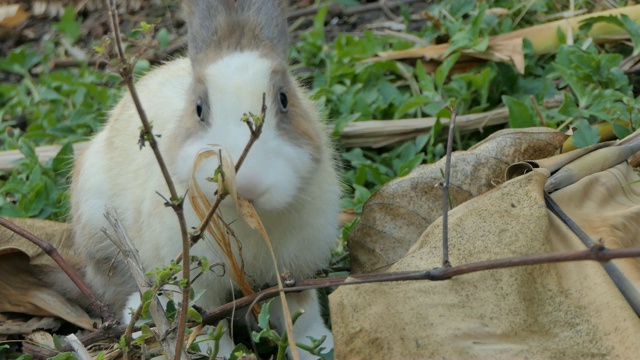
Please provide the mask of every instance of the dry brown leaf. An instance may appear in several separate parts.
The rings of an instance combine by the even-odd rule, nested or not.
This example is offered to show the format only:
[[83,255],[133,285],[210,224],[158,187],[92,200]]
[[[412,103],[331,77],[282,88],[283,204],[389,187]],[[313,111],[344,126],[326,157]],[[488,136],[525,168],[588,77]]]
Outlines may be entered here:
[[[235,184],[235,167],[228,165],[233,163],[227,153],[223,148],[215,149],[211,148],[199,152],[194,160],[192,175],[189,192],[189,200],[196,214],[201,222],[204,221],[207,214],[212,206],[196,178],[196,174],[204,161],[220,154],[223,166],[223,171],[228,172],[227,176],[218,176],[218,188],[222,188],[224,184],[231,190],[230,194],[236,197]],[[233,250],[230,237],[223,219],[219,216],[214,216],[206,226],[206,231],[218,245],[229,262],[230,268],[230,276],[238,285],[245,296],[247,296],[254,293],[244,274],[242,258],[241,253],[236,257]],[[253,310],[257,314],[260,310],[260,306],[256,305]]]
[[[465,64],[470,62],[474,64],[474,59],[479,59],[497,62],[508,62],[514,65],[517,71],[522,74],[524,73],[525,63],[524,55],[522,51],[523,37],[516,38],[502,39],[493,36],[489,41],[489,45],[485,51],[479,51],[467,49],[461,51],[462,55],[458,62],[457,67],[466,66]],[[370,60],[397,60],[411,58],[422,58],[428,61],[433,61],[442,62],[450,46],[448,43],[397,51],[382,52]]]
[[[474,273],[439,282],[423,281],[373,284],[341,287],[330,296],[336,359],[440,358],[489,359],[536,358],[635,358],[640,351],[637,335],[640,331],[640,320],[597,262],[581,262],[520,267]],[[584,249],[584,245],[547,211],[542,193],[548,174],[534,171],[510,181],[455,208],[449,214],[449,253],[452,265],[508,257]],[[625,163],[617,168],[593,175],[554,194],[554,198],[593,238],[604,237],[608,247],[639,246],[640,184],[629,187],[629,183],[640,179]],[[442,223],[439,219],[427,229],[407,255],[391,267],[389,271],[423,270],[440,266],[442,253]],[[640,267],[636,259],[621,260],[620,268],[636,285],[640,285]]]
[[[94,320],[89,317],[85,311],[43,282],[37,275],[52,272],[62,272],[49,256],[38,247],[25,239],[2,227],[0,231],[0,312],[14,312],[42,316],[57,316],[74,324],[86,329],[93,329]],[[67,224],[35,219],[11,219],[18,225],[28,230],[40,238],[50,242],[67,261],[72,266],[78,269],[82,267],[78,257],[72,247],[71,237],[72,233],[71,225]]]
[[573,161],[565,166],[550,177],[545,188],[548,193],[565,187],[572,184],[586,176],[592,174],[602,171],[614,166],[630,157],[632,155],[640,151],[640,138],[634,141],[628,142],[614,146],[607,147],[593,151],[588,154]]
[[538,160],[528,160],[510,165],[505,172],[505,179],[509,180],[518,176],[524,175],[525,173],[529,172],[535,168],[541,168],[553,173],[569,163],[589,153],[599,149],[613,145],[613,141],[595,144],[587,147],[556,155],[552,157]]
[[6,253],[0,257],[0,304],[0,312],[13,312],[41,316],[55,316],[88,330],[93,329],[94,322],[82,308],[66,299],[63,295],[57,292],[39,278],[37,274],[49,271],[60,271],[55,265],[49,266],[32,266],[29,262],[29,258],[23,253],[16,252],[11,254]]
[[39,330],[30,333],[25,336],[26,339],[46,348],[53,349],[55,348],[55,345],[53,337],[49,332]]
[[21,5],[17,4],[10,4],[6,5],[0,5],[0,27],[3,27],[11,29],[14,28],[24,22],[28,17],[29,13],[24,10]]
[[[407,176],[391,181],[372,196],[365,205],[360,222],[351,235],[348,243],[351,254],[351,269],[354,274],[371,272],[401,258],[430,224],[442,214],[442,191],[440,184],[443,180],[444,158],[437,163],[418,167]],[[467,151],[454,152],[452,159],[450,197],[450,202],[456,206],[492,188],[503,179],[505,169],[509,164],[527,159],[536,159],[548,157],[556,151],[566,139],[566,135],[548,128],[505,129],[493,134]]]
[[39,329],[54,331],[58,329],[63,323],[61,319],[53,317],[25,317],[25,315],[19,315],[14,313],[7,316],[0,313],[0,335],[18,335],[29,334]]
[[260,233],[268,247],[271,255],[277,279],[278,288],[281,290],[279,294],[283,310],[283,315],[285,322],[288,338],[289,348],[294,359],[299,359],[299,356],[294,337],[292,320],[289,308],[283,288],[280,271],[276,257],[271,242],[258,214],[252,204],[248,201],[238,196],[238,201],[236,204],[238,212],[246,223],[252,228],[256,230]]
[[[520,73],[524,73],[524,57],[522,51],[522,42],[525,37],[531,42],[535,54],[545,54],[553,51],[561,45],[557,32],[561,31],[565,33],[577,32],[582,21],[590,17],[616,15],[624,14],[636,21],[640,21],[640,5],[636,5],[574,17],[551,22],[490,37],[487,50],[483,52],[468,50],[462,51],[463,56],[458,60],[462,64],[473,59],[484,59],[499,62],[511,62]],[[378,59],[389,60],[395,60],[413,58],[421,58],[441,62],[450,47],[449,43],[441,44],[405,50],[384,52],[378,54],[376,58],[369,59],[374,61]],[[588,34],[595,42],[607,41],[613,36],[623,36],[628,39],[626,31],[612,24],[598,23],[593,26]]]

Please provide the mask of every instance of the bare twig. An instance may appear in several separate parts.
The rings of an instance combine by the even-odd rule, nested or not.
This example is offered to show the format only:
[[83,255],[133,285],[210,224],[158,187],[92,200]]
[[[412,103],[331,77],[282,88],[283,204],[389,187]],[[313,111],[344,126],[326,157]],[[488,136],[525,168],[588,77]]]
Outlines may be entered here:
[[105,0],[108,9],[111,29],[115,40],[117,53],[120,60],[120,73],[126,84],[143,126],[143,133],[140,135],[142,140],[148,142],[155,156],[169,190],[170,194],[170,202],[168,205],[173,209],[177,216],[181,231],[183,250],[183,257],[182,276],[185,282],[182,292],[182,302],[178,320],[177,342],[175,352],[175,359],[179,359],[182,353],[183,341],[185,333],[189,299],[189,290],[191,285],[190,276],[190,258],[189,254],[190,246],[190,242],[183,207],[184,199],[179,196],[164,160],[161,154],[150,124],[142,105],[134,84],[133,77],[133,66],[128,63],[124,52],[120,33],[118,15],[115,9],[115,0]]
[[546,121],[535,98],[533,95],[530,95],[530,101],[531,101],[538,116],[540,120],[542,125],[546,127],[547,125]]
[[[238,160],[235,165],[235,172],[238,173],[242,165],[253,145],[259,138],[262,133],[262,129],[266,119],[266,113],[267,109],[266,102],[266,94],[263,93],[261,112],[261,120],[259,124],[254,124],[250,121],[246,122],[250,132],[250,138]],[[228,194],[220,192],[215,201],[210,208],[207,214],[196,231],[191,235],[190,239],[191,247],[200,240],[206,230],[208,225],[222,202]],[[180,256],[175,261],[180,262]]]
[[75,334],[70,334],[67,338],[71,347],[72,347],[74,351],[78,356],[79,360],[91,360],[92,358],[88,351],[80,341]]
[[[330,287],[394,281],[417,281],[423,280],[438,281],[447,280],[457,276],[483,271],[524,266],[589,260],[603,262],[618,258],[629,258],[640,257],[640,247],[623,249],[610,249],[600,246],[596,246],[587,250],[515,257],[484,261],[455,266],[446,268],[442,267],[429,270],[399,272],[391,273],[381,273],[303,280],[296,280],[297,286],[283,289],[287,292],[298,292],[306,290]],[[203,324],[212,325],[229,315],[232,311],[246,307],[257,301],[264,300],[278,296],[279,292],[278,287],[272,287],[226,304],[203,314]]]
[[[613,262],[608,262],[601,264],[618,289],[639,317],[640,315],[640,293],[638,290]],[[583,243],[589,249],[603,246],[592,239],[566,214],[546,191],[544,194],[547,206]]]
[[[102,228],[103,233],[117,246],[128,265],[139,288],[142,293],[151,290],[156,290],[149,284],[151,283],[145,275],[145,270],[143,267],[138,253],[119,220],[115,209],[108,208],[104,216],[113,228],[113,233]],[[187,359],[187,355],[179,344],[183,344],[183,338],[174,336],[169,322],[165,314],[161,303],[156,295],[150,305],[149,309],[158,331],[158,339],[170,358]]]
[[5,218],[0,217],[0,225],[1,225],[28,240],[40,248],[57,263],[60,268],[65,272],[72,281],[85,296],[89,301],[91,305],[101,316],[105,323],[111,323],[114,319],[114,315],[108,308],[83,281],[82,278],[66,261],[52,244],[43,240]]
[[449,126],[445,167],[443,189],[442,193],[443,195],[442,205],[443,237],[443,257],[442,266],[446,268],[451,266],[449,259],[448,234],[448,224],[449,202],[449,193],[450,181],[451,165],[452,151],[457,113],[455,107],[450,107],[451,117]]

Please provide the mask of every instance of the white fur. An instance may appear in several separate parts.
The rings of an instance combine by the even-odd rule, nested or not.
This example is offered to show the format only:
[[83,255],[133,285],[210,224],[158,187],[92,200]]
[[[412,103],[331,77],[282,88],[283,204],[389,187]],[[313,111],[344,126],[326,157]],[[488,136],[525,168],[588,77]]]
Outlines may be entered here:
[[[76,241],[88,262],[87,279],[111,306],[124,307],[127,296],[137,288],[124,266],[114,265],[114,275],[109,277],[96,259],[112,259],[117,256],[113,246],[98,230],[108,226],[103,216],[106,205],[116,208],[139,253],[146,271],[151,271],[167,263],[181,252],[180,230],[173,210],[164,206],[164,201],[156,192],[169,197],[167,187],[149,147],[138,150],[139,118],[128,94],[117,106],[103,131],[95,137],[76,167],[72,192],[72,212],[76,229]],[[288,141],[278,134],[275,121],[277,106],[269,106],[262,137],[257,141],[237,176],[239,195],[247,198],[255,204],[273,244],[280,270],[288,269],[297,277],[310,277],[325,264],[337,234],[337,218],[340,190],[329,148],[315,163],[309,150]],[[178,59],[152,71],[138,82],[137,86],[145,111],[153,123],[155,133],[161,135],[158,141],[179,193],[184,195],[189,185],[195,155],[210,144],[223,145],[236,161],[249,138],[249,131],[239,118],[246,112],[260,113],[263,92],[267,92],[267,99],[273,98],[269,76],[273,63],[254,52],[233,53],[210,65],[205,71],[211,107],[211,124],[173,152],[167,152],[187,121],[198,122],[198,118],[184,118],[185,109],[192,109],[196,105],[187,102],[192,80],[191,65],[188,59]],[[273,263],[263,239],[240,219],[231,201],[225,200],[221,209],[224,219],[231,224],[241,244],[246,274],[253,286],[276,282]],[[333,345],[332,333],[323,325],[315,291],[289,296],[292,313],[300,307],[307,311],[295,325],[296,340],[305,344],[307,335],[317,338],[327,335],[327,349]],[[198,304],[206,309],[212,309],[228,301],[231,290],[228,278],[209,271],[195,282],[193,287],[207,289]],[[192,254],[209,257],[210,263],[227,263],[212,239],[206,238],[193,247]],[[198,173],[199,181],[212,197],[215,186],[204,179],[215,171],[216,160],[204,163]],[[187,200],[185,214],[188,228],[196,227],[201,223]],[[281,322],[280,310],[275,306],[275,319]],[[227,334],[222,343],[232,344]],[[310,358],[306,352],[300,352],[301,358]]]

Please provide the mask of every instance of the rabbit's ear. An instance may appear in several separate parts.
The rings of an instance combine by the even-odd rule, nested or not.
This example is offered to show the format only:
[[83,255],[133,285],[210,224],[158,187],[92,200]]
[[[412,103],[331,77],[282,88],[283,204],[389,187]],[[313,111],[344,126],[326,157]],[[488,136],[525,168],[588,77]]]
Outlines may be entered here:
[[183,4],[188,30],[188,48],[190,57],[194,58],[199,54],[212,47],[219,37],[224,23],[233,17],[236,9],[235,0],[185,0]]
[[254,23],[258,32],[264,39],[273,45],[283,59],[287,59],[289,43],[287,17],[288,0],[237,0],[238,11],[242,15],[246,15],[250,22]]

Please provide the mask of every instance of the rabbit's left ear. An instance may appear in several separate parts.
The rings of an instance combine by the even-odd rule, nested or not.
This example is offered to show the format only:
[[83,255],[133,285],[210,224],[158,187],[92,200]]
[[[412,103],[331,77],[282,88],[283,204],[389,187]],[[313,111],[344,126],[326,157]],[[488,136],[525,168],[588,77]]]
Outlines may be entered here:
[[258,33],[275,47],[281,57],[286,60],[288,53],[289,43],[287,17],[288,0],[235,0],[238,12],[240,16],[248,18],[251,23],[255,24]]
[[234,15],[236,11],[235,0],[183,0],[183,8],[185,13],[188,30],[188,43],[189,55],[193,60],[198,55],[211,48],[214,43],[219,41],[221,29],[225,23],[229,21]]

